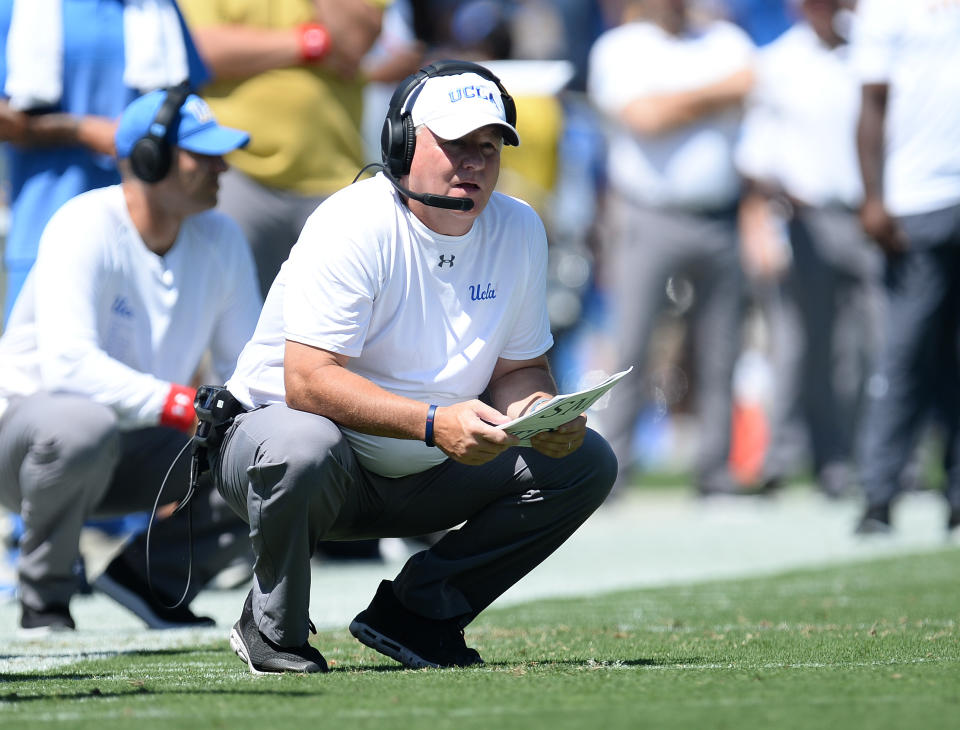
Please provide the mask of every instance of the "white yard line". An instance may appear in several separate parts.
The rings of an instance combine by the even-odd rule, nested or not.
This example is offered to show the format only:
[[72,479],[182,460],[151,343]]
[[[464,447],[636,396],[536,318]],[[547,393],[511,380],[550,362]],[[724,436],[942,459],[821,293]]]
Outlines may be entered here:
[[[945,545],[945,506],[935,494],[907,495],[894,509],[895,534],[889,537],[857,538],[851,533],[860,509],[858,502],[831,502],[805,489],[793,489],[772,499],[713,499],[700,502],[681,490],[635,493],[604,506],[565,545],[493,605],[502,606],[548,597],[586,595],[627,588],[689,583],[694,581],[774,573],[793,568],[840,563],[937,549]],[[247,589],[203,592],[192,605],[196,612],[214,617],[219,626],[207,630],[147,631],[139,620],[102,595],[75,598],[71,608],[79,630],[63,635],[25,640],[17,632],[18,608],[15,602],[0,603],[0,673],[13,673],[61,666],[101,652],[131,651],[181,647],[223,639],[238,615]],[[344,628],[353,616],[367,605],[380,579],[395,576],[405,556],[401,554],[381,565],[315,564],[311,615],[318,628]]]

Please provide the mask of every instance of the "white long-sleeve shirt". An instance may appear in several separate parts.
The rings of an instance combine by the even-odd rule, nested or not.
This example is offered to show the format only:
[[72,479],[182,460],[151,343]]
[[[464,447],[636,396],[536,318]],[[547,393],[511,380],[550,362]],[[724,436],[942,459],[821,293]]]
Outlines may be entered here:
[[185,219],[172,249],[162,258],[148,249],[130,219],[120,185],[89,191],[67,202],[51,219],[41,238],[37,260],[17,300],[0,343],[0,409],[10,395],[27,395],[40,390],[84,395],[115,410],[122,429],[157,425],[171,384],[189,384],[209,347],[215,377],[222,383],[232,371],[238,355],[255,328],[261,305],[251,253],[237,224],[219,213],[206,212]]

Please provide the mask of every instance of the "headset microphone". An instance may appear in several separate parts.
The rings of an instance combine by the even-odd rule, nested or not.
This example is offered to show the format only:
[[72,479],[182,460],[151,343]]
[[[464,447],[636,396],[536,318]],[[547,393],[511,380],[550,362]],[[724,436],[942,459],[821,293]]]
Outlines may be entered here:
[[474,206],[474,200],[467,198],[462,198],[426,193],[417,193],[412,191],[405,187],[393,176],[389,170],[381,166],[385,175],[398,191],[407,197],[418,201],[428,206],[450,210],[467,211],[471,210]]

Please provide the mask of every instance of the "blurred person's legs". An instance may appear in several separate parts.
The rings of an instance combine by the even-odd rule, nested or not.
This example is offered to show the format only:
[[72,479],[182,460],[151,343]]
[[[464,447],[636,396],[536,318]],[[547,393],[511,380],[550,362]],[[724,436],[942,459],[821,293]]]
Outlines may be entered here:
[[694,213],[679,209],[656,209],[611,199],[611,247],[604,253],[611,283],[614,315],[611,333],[616,339],[617,371],[633,365],[640,369],[636,377],[624,378],[602,417],[603,431],[617,455],[621,471],[617,484],[626,483],[633,458],[631,444],[639,410],[650,400],[648,350],[651,335],[666,297],[679,313],[691,313],[695,358],[695,381],[699,446],[694,468],[697,488],[701,494],[735,493],[737,489],[729,469],[733,369],[740,349],[743,288],[733,211]]
[[22,610],[21,623],[26,628],[39,628],[44,625],[59,628],[74,628],[68,609],[70,600],[77,588],[77,580],[73,567],[78,554],[79,536],[85,519],[92,514],[108,488],[111,476],[120,456],[120,440],[115,417],[110,410],[84,397],[41,394],[11,400],[0,421],[0,497],[5,507],[22,515],[23,533],[19,542],[18,578]]
[[616,454],[619,465],[616,490],[628,484],[634,467],[633,439],[639,413],[651,399],[651,382],[648,364],[648,348],[657,318],[665,303],[665,283],[678,262],[676,252],[650,228],[659,219],[652,213],[611,194],[606,202],[607,239],[604,243],[603,262],[612,316],[608,327],[615,359],[614,372],[634,366],[636,371],[618,384],[616,393],[600,416],[601,430]]
[[776,392],[771,416],[772,438],[764,469],[765,488],[775,488],[800,466],[807,448],[819,487],[831,497],[848,493],[853,484],[865,383],[874,365],[878,346],[881,310],[880,273],[881,261],[874,245],[865,238],[855,213],[841,208],[814,209],[798,208],[789,228],[794,262],[779,291],[781,297],[770,306],[776,379]]
[[684,224],[687,230],[676,242],[687,241],[687,267],[691,272],[694,301],[692,324],[692,341],[695,373],[693,378],[699,440],[696,470],[696,481],[699,492],[703,495],[733,493],[740,491],[732,476],[729,463],[730,457],[734,367],[742,348],[742,328],[744,297],[744,282],[739,255],[735,214],[732,210],[714,214],[690,215]]
[[773,490],[781,487],[787,477],[797,471],[805,459],[809,448],[809,441],[801,398],[805,353],[803,317],[797,300],[796,287],[802,284],[798,279],[796,270],[791,266],[781,280],[769,283],[760,293],[760,304],[768,324],[771,367],[774,375],[772,382],[772,397],[769,409],[769,440],[760,476],[762,490]]
[[838,208],[800,209],[791,227],[795,263],[799,281],[795,290],[803,317],[806,348],[806,358],[801,394],[809,436],[813,469],[820,488],[829,496],[842,496],[853,486],[857,432],[866,380],[873,365],[878,341],[879,297],[879,262],[875,248],[864,236],[857,217],[853,212]]
[[[899,219],[911,247],[905,254],[887,258],[884,282],[887,295],[884,339],[876,374],[872,376],[868,388],[868,409],[865,426],[862,472],[867,508],[857,528],[860,533],[881,532],[890,529],[890,507],[900,490],[901,477],[916,448],[923,419],[935,404],[947,427],[952,442],[946,450],[948,460],[956,454],[957,417],[960,370],[957,365],[958,321],[960,316],[960,206]],[[951,465],[948,499],[957,497],[955,466]]]
[[[90,517],[110,517],[151,508],[171,464],[190,439],[179,431],[161,427],[119,432],[112,410],[80,396],[41,394],[12,399],[0,422],[0,498],[6,508],[20,512],[24,524],[18,567],[20,597],[25,613],[69,615],[68,607],[79,581],[73,568],[79,553],[80,530]],[[208,485],[193,500],[193,577],[187,603],[209,579],[247,548],[246,527]],[[182,515],[158,521],[151,534],[150,561],[152,583],[161,600],[171,604],[183,591],[187,573],[187,519]],[[130,600],[109,592],[153,627],[166,612],[147,591],[145,533],[140,533],[115,557],[99,580],[108,580]],[[174,502],[186,492],[189,470],[189,453],[185,453],[172,471],[165,494]],[[166,616],[168,624],[192,623],[189,612],[183,611]]]

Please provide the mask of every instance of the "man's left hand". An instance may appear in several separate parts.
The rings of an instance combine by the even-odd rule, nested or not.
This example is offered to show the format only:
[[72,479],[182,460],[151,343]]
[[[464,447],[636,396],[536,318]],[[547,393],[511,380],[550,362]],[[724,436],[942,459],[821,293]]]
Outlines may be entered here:
[[544,432],[531,437],[531,446],[542,454],[554,458],[562,458],[576,451],[582,444],[585,437],[587,419],[585,415],[581,415],[553,430]]

